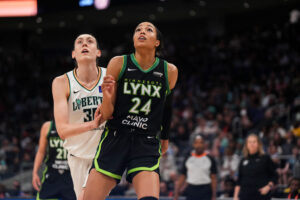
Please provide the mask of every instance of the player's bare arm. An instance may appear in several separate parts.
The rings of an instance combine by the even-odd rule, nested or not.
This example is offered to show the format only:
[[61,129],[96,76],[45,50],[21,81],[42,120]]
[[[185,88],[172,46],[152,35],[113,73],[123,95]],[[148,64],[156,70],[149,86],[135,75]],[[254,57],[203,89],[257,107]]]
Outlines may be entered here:
[[[170,90],[172,90],[175,86],[177,81],[178,75],[178,70],[176,66],[170,63],[168,63],[168,78]],[[162,138],[161,143],[161,150],[163,154],[167,151],[168,147],[169,140],[168,139],[166,140],[167,139],[163,140]]]
[[52,89],[54,105],[54,114],[57,130],[59,135],[63,140],[69,137],[97,128],[103,121],[101,115],[98,115],[93,121],[81,123],[82,124],[69,124],[68,107],[69,85],[66,75],[61,75],[63,76],[56,77],[53,82],[52,85]]
[[113,58],[112,58],[109,63],[107,67],[106,77],[105,75],[104,80],[104,81],[102,85],[103,97],[103,101],[100,108],[103,120],[104,119],[105,120],[109,119],[112,115],[114,110],[114,106],[116,97],[117,88],[116,86],[118,79],[123,63],[123,56],[117,56]]
[[43,124],[40,132],[39,145],[37,153],[35,157],[33,170],[32,177],[32,184],[35,190],[40,191],[41,182],[39,177],[38,172],[45,156],[47,144],[48,144],[47,138],[47,134],[50,127],[51,123],[52,122],[48,121]]
[[168,63],[168,75],[170,90],[171,90],[175,87],[178,77],[178,70],[176,66],[174,64]]

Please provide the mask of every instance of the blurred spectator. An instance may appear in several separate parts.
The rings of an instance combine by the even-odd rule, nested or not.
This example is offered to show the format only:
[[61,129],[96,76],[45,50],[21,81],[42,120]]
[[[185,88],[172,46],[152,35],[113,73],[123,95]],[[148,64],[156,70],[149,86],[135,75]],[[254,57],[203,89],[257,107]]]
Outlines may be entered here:
[[6,190],[6,187],[2,184],[0,184],[0,199],[5,199],[3,198],[9,197],[9,195]]
[[292,150],[295,145],[294,142],[295,144],[295,140],[292,132],[290,131],[288,131],[286,135],[285,143],[283,144],[282,149],[284,155],[288,155],[292,154]]
[[222,191],[220,196],[218,197],[221,198],[229,198],[234,196],[234,192],[235,182],[232,178],[226,178],[224,182],[224,190]]
[[175,161],[175,158],[173,154],[172,154],[169,149],[165,154],[162,155],[160,162],[160,174],[161,180],[167,182],[165,183],[171,184],[176,181],[177,175],[177,169]]
[[291,181],[289,189],[290,189],[287,196],[284,197],[287,197],[289,199],[299,199],[300,191],[300,180],[295,178],[294,177]]
[[5,160],[6,160],[5,156],[5,152],[4,151],[0,149],[0,177],[1,177],[6,173],[7,169],[7,165]]
[[240,160],[238,155],[234,154],[234,149],[231,147],[227,147],[225,151],[225,154],[222,166],[220,172],[220,176],[222,179],[228,176],[232,178],[235,178],[235,172],[237,171],[239,163],[239,159]]
[[21,190],[21,185],[19,181],[15,180],[13,183],[13,187],[12,189],[8,191],[11,197],[23,197],[24,195],[24,194]]
[[279,193],[275,196],[278,198],[284,198],[288,199],[295,200],[299,199],[300,195],[300,179],[294,178],[293,177],[290,181],[289,187],[287,188],[282,192],[277,192]]
[[160,184],[160,196],[167,197],[172,197],[173,195],[173,194],[169,189],[167,183],[163,181],[161,181]]

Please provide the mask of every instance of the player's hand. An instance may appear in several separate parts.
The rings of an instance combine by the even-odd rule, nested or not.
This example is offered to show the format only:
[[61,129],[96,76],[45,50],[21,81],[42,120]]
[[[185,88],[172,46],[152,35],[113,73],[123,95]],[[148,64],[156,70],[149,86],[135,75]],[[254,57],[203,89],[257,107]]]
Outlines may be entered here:
[[92,129],[98,128],[105,120],[103,118],[100,112],[100,105],[99,105],[96,110],[94,116],[94,120],[92,121],[93,123]]
[[262,195],[266,195],[270,190],[271,189],[269,185],[267,185],[263,187],[259,189],[259,190]]
[[109,75],[106,75],[103,80],[103,82],[101,86],[104,98],[111,99],[115,89],[116,85],[116,81],[115,81],[113,76]]
[[169,140],[161,140],[161,148],[162,154],[166,153],[168,149],[168,146]]
[[33,174],[32,180],[32,184],[35,190],[40,191],[40,188],[41,184],[40,179],[38,175],[39,174]]

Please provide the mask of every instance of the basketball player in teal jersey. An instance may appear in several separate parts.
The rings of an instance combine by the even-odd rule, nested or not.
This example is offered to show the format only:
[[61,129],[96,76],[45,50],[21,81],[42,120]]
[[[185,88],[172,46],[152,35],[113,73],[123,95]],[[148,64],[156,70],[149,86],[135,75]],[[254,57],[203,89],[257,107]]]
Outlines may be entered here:
[[104,129],[104,124],[100,126],[101,122],[101,115],[94,116],[98,106],[102,101],[103,94],[102,93],[101,85],[107,69],[97,66],[97,58],[99,58],[101,54],[96,38],[90,34],[81,34],[74,40],[74,48],[72,52],[72,58],[76,60],[76,67],[72,70],[62,75],[55,78],[53,82],[52,89],[54,105],[54,116],[59,136],[64,140],[64,146],[68,153],[68,162],[70,169],[76,195],[78,200],[82,199],[87,178],[102,132]]
[[[106,128],[102,135],[88,180],[84,198],[86,200],[103,200],[108,195],[110,190],[119,182],[125,169],[127,169],[127,181],[132,182],[139,200],[157,200],[159,197],[159,176],[158,172],[160,157],[167,149],[168,143],[168,128],[170,124],[171,112],[171,91],[175,86],[177,79],[178,71],[176,66],[161,59],[155,56],[157,50],[160,46],[162,41],[161,34],[157,28],[151,23],[147,22],[142,22],[136,28],[133,37],[135,52],[129,55],[113,57],[109,63],[107,70],[107,74],[102,85],[103,93],[103,101],[100,109],[103,119],[108,119],[112,114],[113,118],[107,122]],[[161,125],[163,129],[160,136]],[[96,115],[100,115],[97,111]]]
[[[67,161],[67,151],[63,147],[63,142],[60,138],[57,132],[54,121],[48,121],[43,124],[41,129],[39,143],[39,147],[35,158],[33,171],[32,178],[32,182],[34,189],[38,191],[36,200],[49,199],[53,199],[72,200],[76,199],[75,193],[74,193],[72,180],[69,168]],[[45,169],[43,173],[42,182],[39,177],[38,172],[44,159]]]

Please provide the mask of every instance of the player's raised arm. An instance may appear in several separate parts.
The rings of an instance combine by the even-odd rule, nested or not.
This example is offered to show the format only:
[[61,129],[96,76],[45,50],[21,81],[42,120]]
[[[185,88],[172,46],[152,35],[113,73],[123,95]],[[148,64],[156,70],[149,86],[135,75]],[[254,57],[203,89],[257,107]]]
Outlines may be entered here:
[[114,109],[115,102],[116,98],[117,86],[116,86],[118,79],[123,63],[123,56],[117,56],[113,58],[112,58],[109,63],[107,67],[107,70],[106,75],[102,84],[103,97],[103,101],[100,108],[103,120],[107,120],[108,119],[112,116]]
[[169,136],[169,132],[172,116],[172,101],[173,95],[171,90],[175,87],[177,81],[178,75],[178,70],[176,66],[170,63],[168,63],[168,77],[170,93],[169,94],[166,98],[163,115],[162,124],[163,130],[162,128],[161,139],[161,145],[162,153],[164,153],[167,151],[168,147]]
[[54,105],[54,115],[57,129],[59,136],[63,139],[94,129],[98,127],[104,121],[102,120],[101,119],[101,115],[97,116],[93,121],[75,124],[76,123],[70,124],[69,123],[68,108],[68,104],[67,100],[69,95],[68,81],[66,75],[62,75],[54,79],[52,86],[52,90]]

